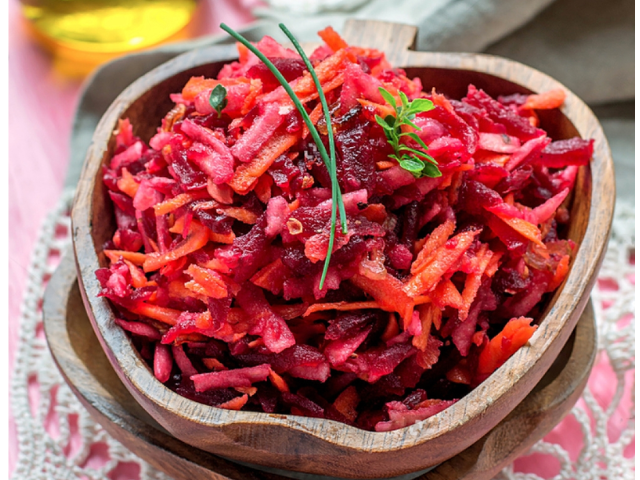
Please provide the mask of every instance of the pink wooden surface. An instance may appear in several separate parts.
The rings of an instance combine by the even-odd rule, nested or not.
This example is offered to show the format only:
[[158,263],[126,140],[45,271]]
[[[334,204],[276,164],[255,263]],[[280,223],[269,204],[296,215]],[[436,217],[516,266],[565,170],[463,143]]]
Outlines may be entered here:
[[[69,156],[69,139],[74,111],[80,88],[80,82],[62,77],[54,71],[50,57],[37,46],[27,34],[22,23],[18,0],[9,0],[9,109],[11,117],[9,131],[9,179],[10,191],[9,216],[10,220],[9,251],[9,371],[11,376],[17,344],[20,308],[26,284],[28,265],[40,225],[47,214],[56,203],[61,194]],[[203,14],[199,16],[198,30],[203,33],[221,33],[217,25],[223,21],[236,28],[252,20],[247,7],[257,2],[244,0],[208,0],[206,4],[200,6]],[[17,458],[18,451],[15,422],[10,414],[9,425],[9,472],[13,471]]]
[[[10,234],[9,274],[10,282],[9,318],[10,372],[12,371],[17,343],[20,305],[23,297],[27,275],[27,268],[39,227],[46,214],[56,202],[61,192],[69,155],[68,144],[73,113],[77,101],[80,85],[79,81],[62,78],[54,72],[50,57],[38,48],[26,34],[20,20],[18,0],[11,0],[9,6],[9,110],[11,117],[9,134]],[[217,25],[222,20],[235,28],[251,20],[247,7],[256,2],[245,0],[207,0],[199,27],[203,33],[219,32]],[[599,404],[607,406],[615,388],[615,379],[607,360],[603,358],[597,364],[589,384]],[[582,446],[582,435],[576,421],[570,418],[561,423],[546,439],[550,442],[559,443],[569,451],[572,460],[576,459]],[[516,470],[538,474],[548,478],[558,473],[558,462],[542,460],[537,454],[516,461]],[[607,433],[611,439],[617,438],[627,419],[631,392],[625,392],[625,397],[618,412],[607,427]],[[10,415],[9,460],[9,472],[13,471],[17,458],[17,446],[15,422]],[[633,456],[633,444],[624,453]]]

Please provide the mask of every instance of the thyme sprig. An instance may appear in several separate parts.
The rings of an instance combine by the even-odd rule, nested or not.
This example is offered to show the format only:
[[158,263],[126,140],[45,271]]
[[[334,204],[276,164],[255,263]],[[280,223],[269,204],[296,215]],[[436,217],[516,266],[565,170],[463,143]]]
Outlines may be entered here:
[[336,222],[336,207],[340,212],[341,224],[343,233],[347,234],[347,227],[346,214],[336,174],[335,147],[329,112],[321,85],[309,60],[291,34],[282,24],[281,27],[299,51],[309,70],[318,91],[327,123],[331,154],[329,156],[316,128],[304,107],[287,81],[271,61],[243,36],[222,22],[219,27],[246,47],[262,61],[276,78],[289,96],[301,115],[316,145],[330,175],[332,186],[332,204],[331,227],[328,249],[319,289],[322,290],[329,264],[335,238]]
[[[402,132],[402,126],[409,126],[418,131],[422,129],[413,122],[417,113],[427,112],[435,107],[429,99],[419,98],[409,101],[405,93],[399,90],[401,105],[397,105],[396,98],[386,89],[380,86],[379,90],[385,101],[395,110],[396,115],[387,115],[384,119],[376,114],[376,121],[383,129],[388,142],[393,147],[394,153],[388,156],[397,161],[401,167],[410,172],[417,178],[424,176],[431,177],[438,177],[442,175],[438,167],[437,161],[427,153],[428,147],[420,137],[414,132]],[[402,142],[402,137],[406,137],[415,141],[424,151],[413,148]]]

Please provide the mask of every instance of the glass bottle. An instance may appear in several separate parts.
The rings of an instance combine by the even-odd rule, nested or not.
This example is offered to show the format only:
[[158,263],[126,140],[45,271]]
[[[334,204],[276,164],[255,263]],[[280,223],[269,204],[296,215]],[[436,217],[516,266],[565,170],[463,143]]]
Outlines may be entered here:
[[30,31],[45,47],[53,53],[58,66],[68,74],[75,75],[84,75],[100,63],[120,55],[152,46],[168,40],[177,40],[186,37],[185,28],[190,22],[197,4],[197,0],[21,0],[21,8]]

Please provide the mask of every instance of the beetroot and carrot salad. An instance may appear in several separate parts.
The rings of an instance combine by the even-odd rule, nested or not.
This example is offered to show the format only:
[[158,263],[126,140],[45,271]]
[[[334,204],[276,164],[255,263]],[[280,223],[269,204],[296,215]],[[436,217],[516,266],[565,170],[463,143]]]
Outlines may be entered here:
[[[569,203],[579,166],[589,164],[594,142],[577,138],[553,141],[539,125],[536,110],[559,108],[565,99],[562,91],[494,98],[471,85],[462,100],[448,98],[391,66],[381,51],[350,46],[330,27],[318,33],[325,42],[309,58],[328,108],[325,116],[319,92],[301,55],[266,36],[251,48],[238,44],[239,60],[223,66],[216,78],[195,77],[171,97],[175,104],[148,143],[137,137],[129,120],[121,120],[115,133],[115,153],[104,168],[103,181],[113,202],[117,230],[103,249],[110,266],[96,271],[103,295],[111,301],[117,323],[126,331],[159,380],[184,397],[219,408],[327,418],[368,430],[387,431],[407,426],[440,412],[474,389],[530,339],[545,299],[564,282],[576,244],[562,237],[570,218]],[[279,81],[251,49],[257,49],[283,76],[310,120],[313,131]]]

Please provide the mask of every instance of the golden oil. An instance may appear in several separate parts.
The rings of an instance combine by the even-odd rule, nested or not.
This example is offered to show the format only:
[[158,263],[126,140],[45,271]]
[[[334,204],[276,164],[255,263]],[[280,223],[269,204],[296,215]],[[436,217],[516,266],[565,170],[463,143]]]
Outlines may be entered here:
[[185,28],[189,23],[197,5],[197,0],[21,0],[22,11],[29,29],[44,46],[53,53],[58,65],[73,75],[83,75],[102,62],[123,54],[139,50],[170,40],[186,38]]

